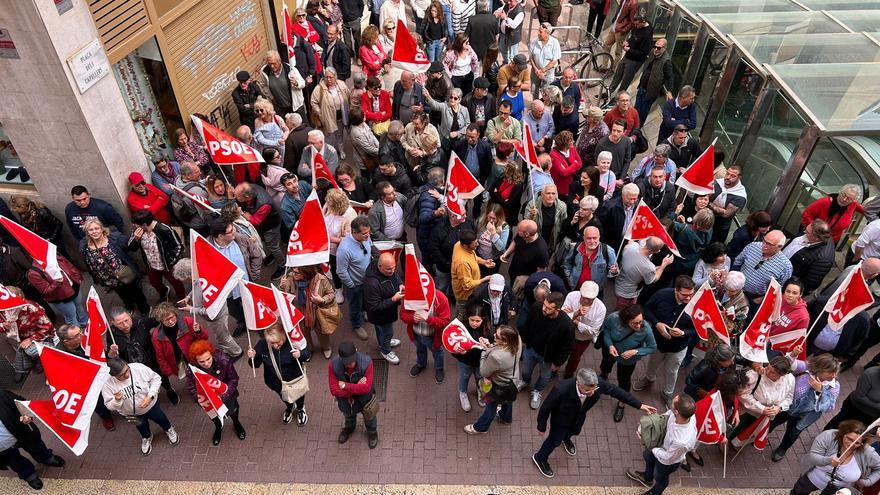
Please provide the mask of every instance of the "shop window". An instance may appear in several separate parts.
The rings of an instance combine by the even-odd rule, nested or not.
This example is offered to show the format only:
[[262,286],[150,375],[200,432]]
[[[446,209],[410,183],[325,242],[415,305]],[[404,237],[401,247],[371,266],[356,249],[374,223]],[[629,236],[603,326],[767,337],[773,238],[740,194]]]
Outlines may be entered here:
[[1,122],[0,124],[0,186],[19,186],[24,185],[33,186],[29,175],[17,153],[13,144],[5,132]]
[[751,113],[763,84],[763,78],[757,73],[745,62],[741,60],[738,64],[728,95],[721,107],[718,118],[714,124],[714,130],[713,135],[717,137],[716,148],[724,151],[727,157],[732,158],[733,154]]
[[730,49],[713,36],[709,36],[707,40],[707,44],[693,85],[697,92],[696,103],[699,123],[704,122],[704,118],[711,104],[717,82],[721,76]]
[[682,18],[679,29],[675,38],[675,42],[670,57],[672,62],[673,72],[673,92],[675,95],[683,83],[684,72],[694,45],[695,39],[699,27],[688,19]]

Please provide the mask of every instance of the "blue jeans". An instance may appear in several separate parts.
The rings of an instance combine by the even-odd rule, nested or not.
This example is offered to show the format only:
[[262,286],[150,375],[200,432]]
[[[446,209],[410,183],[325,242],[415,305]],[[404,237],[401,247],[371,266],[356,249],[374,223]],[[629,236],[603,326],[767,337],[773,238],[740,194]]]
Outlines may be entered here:
[[466,393],[468,388],[468,383],[471,376],[473,376],[478,390],[479,392],[479,382],[481,378],[478,367],[473,367],[463,363],[464,362],[458,362],[459,377],[458,386],[459,392]]
[[645,450],[643,454],[645,461],[645,480],[649,483],[654,483],[650,491],[651,495],[660,495],[667,487],[669,483],[669,476],[678,468],[680,463],[676,463],[671,465],[665,465],[658,460],[650,450]]
[[451,10],[449,6],[444,3],[442,6],[447,28],[447,38],[451,44],[455,37],[452,27],[452,14]]
[[159,425],[164,431],[168,431],[172,426],[166,415],[161,408],[159,402],[157,401],[152,408],[145,413],[138,416],[139,422],[135,425],[142,438],[146,439],[152,437],[148,420],[151,420]]
[[391,350],[390,342],[393,335],[393,323],[386,324],[374,324],[376,335],[378,345],[382,354],[388,354]]
[[441,272],[440,270],[436,270],[434,275],[435,285],[436,290],[443,292],[447,297],[451,295],[451,274],[447,272]]
[[443,48],[443,43],[439,40],[432,40],[427,43],[426,50],[428,58],[432,62],[443,59],[444,55]]
[[570,440],[572,436],[571,431],[556,428],[550,425],[549,432],[537,453],[535,455],[536,460],[542,463],[547,462],[550,454],[565,440]]
[[62,315],[64,320],[65,324],[77,325],[84,329],[88,321],[88,314],[78,298],[68,302],[57,302],[49,303],[52,308],[58,313]]
[[[416,349],[416,365],[421,368],[427,367],[427,354],[429,349],[432,349],[434,336],[423,336],[414,334],[414,342]],[[435,369],[439,370],[443,370],[444,366],[444,351],[442,346],[437,349],[432,351],[434,361]]]
[[348,305],[349,315],[350,321],[353,329],[362,327],[364,322],[363,311],[363,286],[360,285],[353,288],[343,286],[344,296]]
[[[483,432],[488,431],[490,426],[496,415],[497,403],[489,401],[487,401],[483,413],[474,424],[473,426],[476,431]],[[498,414],[502,420],[506,423],[512,422],[512,403],[507,403],[502,405],[499,413]]]
[[536,391],[541,392],[545,388],[551,377],[551,363],[545,361],[543,357],[538,354],[534,349],[527,347],[522,354],[521,373],[521,379],[526,384],[531,384],[532,372],[537,364],[539,367],[539,376],[533,388]]
[[499,49],[504,63],[509,63],[518,53],[518,46],[521,39],[501,33],[499,35]]

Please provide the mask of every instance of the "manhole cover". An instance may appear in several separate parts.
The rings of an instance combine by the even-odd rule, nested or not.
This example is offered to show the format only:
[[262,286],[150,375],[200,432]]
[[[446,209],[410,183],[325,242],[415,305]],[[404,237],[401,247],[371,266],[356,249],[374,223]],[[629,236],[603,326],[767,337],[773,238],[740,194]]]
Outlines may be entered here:
[[[13,366],[5,356],[0,356],[0,388],[10,390],[20,390],[21,384],[15,384],[15,372]],[[386,370],[386,376],[387,374],[387,368]]]
[[373,359],[373,385],[380,401],[384,402],[386,400],[389,364],[384,358],[380,359]]

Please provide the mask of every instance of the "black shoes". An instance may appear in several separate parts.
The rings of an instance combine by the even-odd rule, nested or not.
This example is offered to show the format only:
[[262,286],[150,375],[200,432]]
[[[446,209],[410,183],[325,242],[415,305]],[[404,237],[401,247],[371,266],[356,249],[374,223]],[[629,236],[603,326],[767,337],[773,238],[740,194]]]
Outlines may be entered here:
[[38,477],[35,477],[34,479],[27,481],[28,485],[33,489],[36,490],[40,490],[43,488],[43,484],[42,480]]
[[700,454],[696,452],[691,451],[687,453],[687,457],[688,457],[694,461],[694,463],[701,467],[704,466],[704,460]]
[[339,444],[343,444],[347,442],[351,435],[354,429],[352,428],[343,428],[340,432],[338,436],[337,440]]
[[234,429],[237,435],[240,440],[245,440],[246,436],[246,432],[242,424],[238,422],[234,422]]
[[624,414],[625,408],[622,404],[618,404],[615,410],[613,417],[614,422],[617,423],[621,422],[623,418]]
[[180,400],[179,396],[173,388],[168,388],[166,392],[167,397],[172,405],[176,405],[179,404]]
[[377,447],[378,443],[378,433],[376,432],[368,432],[368,445],[369,449],[374,449]]
[[562,442],[564,449],[568,455],[572,456],[576,456],[577,450],[576,446],[574,443],[571,439],[567,439]]
[[242,351],[242,352],[234,356],[231,356],[230,360],[233,364],[239,360],[240,359],[241,359],[244,354],[244,351]]
[[778,448],[774,450],[772,454],[772,458],[771,458],[773,462],[778,462],[782,460],[785,456],[788,449],[784,449]]
[[410,373],[410,377],[415,377],[421,373],[423,371],[424,371],[425,367],[421,367],[417,365],[415,365],[411,368]]
[[553,478],[555,475],[551,467],[548,462],[539,462],[534,454],[532,457],[533,461],[543,476],[549,478]]
[[65,463],[64,459],[56,455],[54,455],[42,464],[53,467],[61,467],[65,465]]
[[442,369],[436,369],[435,372],[435,382],[439,384],[443,382],[445,377],[444,370]]
[[220,428],[215,428],[215,430],[212,436],[212,444],[215,446],[219,445],[221,441],[222,437],[222,429]]

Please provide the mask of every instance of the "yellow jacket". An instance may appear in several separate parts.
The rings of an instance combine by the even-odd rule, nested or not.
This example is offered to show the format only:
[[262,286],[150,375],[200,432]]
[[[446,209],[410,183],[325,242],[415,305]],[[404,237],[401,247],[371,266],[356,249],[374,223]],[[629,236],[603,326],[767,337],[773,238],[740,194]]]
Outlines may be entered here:
[[457,301],[464,301],[469,297],[479,284],[481,279],[478,260],[480,259],[475,252],[469,252],[462,247],[459,241],[454,246],[451,264],[451,279],[453,292]]

